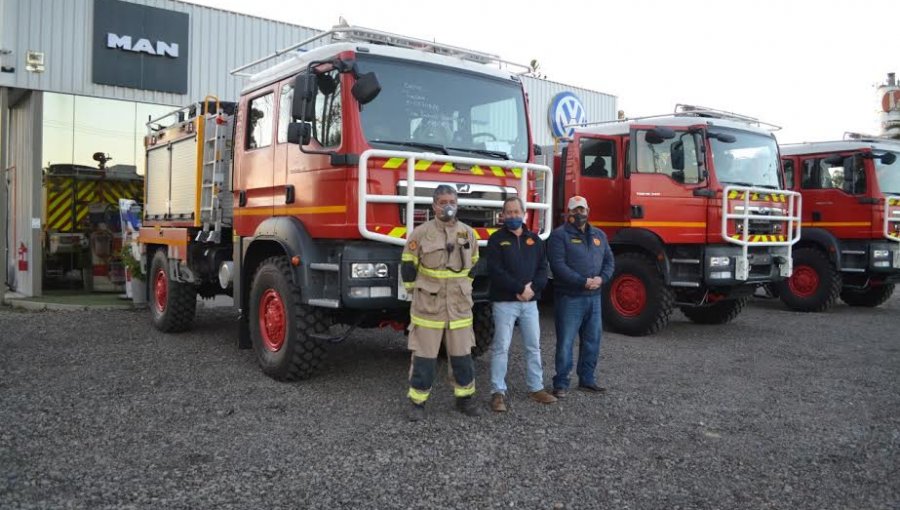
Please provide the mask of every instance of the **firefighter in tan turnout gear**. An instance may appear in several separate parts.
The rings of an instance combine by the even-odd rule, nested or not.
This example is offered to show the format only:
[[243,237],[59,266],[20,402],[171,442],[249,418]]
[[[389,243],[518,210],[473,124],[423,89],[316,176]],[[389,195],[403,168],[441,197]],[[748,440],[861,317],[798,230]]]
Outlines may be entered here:
[[475,344],[472,309],[472,280],[468,273],[478,260],[478,246],[474,230],[456,219],[457,205],[457,192],[452,186],[440,185],[434,190],[433,207],[436,218],[416,227],[409,236],[402,255],[401,276],[406,288],[413,295],[410,313],[411,324],[408,345],[412,353],[408,396],[412,404],[409,417],[412,422],[424,418],[424,405],[430,395],[434,380],[438,354],[443,340],[445,344],[453,379],[457,410],[472,417],[480,414],[474,397],[475,391],[474,368],[471,351]]

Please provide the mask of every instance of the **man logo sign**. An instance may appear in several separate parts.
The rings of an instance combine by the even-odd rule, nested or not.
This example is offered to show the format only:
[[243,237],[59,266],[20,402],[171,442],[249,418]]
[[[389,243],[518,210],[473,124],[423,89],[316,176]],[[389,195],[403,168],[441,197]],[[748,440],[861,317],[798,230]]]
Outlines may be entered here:
[[571,137],[574,132],[574,124],[582,124],[587,122],[586,112],[581,102],[575,94],[571,92],[563,92],[556,95],[551,102],[549,114],[549,122],[553,136],[557,138],[566,137]]
[[140,38],[132,45],[132,36],[119,36],[111,32],[107,34],[107,48],[113,49],[117,48],[138,53],[143,53],[151,55],[168,56],[174,58],[179,57],[179,45],[176,43],[168,43],[161,41],[157,41],[155,47],[148,39]]

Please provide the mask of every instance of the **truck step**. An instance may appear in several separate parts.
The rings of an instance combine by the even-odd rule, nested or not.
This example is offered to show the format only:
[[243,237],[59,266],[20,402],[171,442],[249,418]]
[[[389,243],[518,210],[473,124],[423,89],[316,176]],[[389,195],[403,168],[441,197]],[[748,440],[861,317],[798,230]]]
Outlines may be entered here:
[[677,258],[673,258],[670,262],[677,264],[685,264],[698,265],[702,262],[701,261],[700,259],[693,259]]
[[340,269],[338,264],[330,263],[310,263],[309,265],[310,269],[322,271],[335,272],[339,272]]
[[842,268],[841,271],[843,272],[862,273],[866,272],[866,269],[862,268]]
[[699,288],[701,283],[696,282],[682,281],[672,281],[669,286],[676,287],[680,287]]
[[335,299],[310,299],[308,302],[309,305],[314,306],[336,309],[340,307],[340,302]]
[[847,255],[865,255],[866,253],[865,251],[859,250],[844,250],[840,253]]

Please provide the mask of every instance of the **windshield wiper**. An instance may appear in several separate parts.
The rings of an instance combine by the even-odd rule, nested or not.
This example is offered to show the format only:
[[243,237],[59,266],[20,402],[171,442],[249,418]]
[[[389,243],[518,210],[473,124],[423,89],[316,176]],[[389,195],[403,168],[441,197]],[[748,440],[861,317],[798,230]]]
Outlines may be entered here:
[[506,160],[510,160],[510,155],[502,151],[498,151],[492,150],[471,148],[455,147],[448,147],[448,149],[453,150],[467,152],[499,158]]
[[449,155],[447,149],[442,145],[408,141],[404,141],[386,140],[376,139],[374,140],[370,140],[370,143],[382,143],[415,148],[436,150],[445,155]]

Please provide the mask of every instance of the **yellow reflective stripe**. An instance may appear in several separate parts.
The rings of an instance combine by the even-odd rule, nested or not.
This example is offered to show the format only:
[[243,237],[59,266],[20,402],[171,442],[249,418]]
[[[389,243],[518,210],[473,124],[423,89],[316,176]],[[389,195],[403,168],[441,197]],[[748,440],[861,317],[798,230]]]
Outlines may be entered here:
[[439,171],[442,173],[449,173],[454,172],[455,167],[452,163],[448,162],[443,165]]
[[415,286],[414,282],[404,282],[403,284],[405,289],[409,291],[413,290]]
[[512,174],[517,178],[521,178],[522,174],[522,169],[518,168],[515,168],[511,169]]
[[417,161],[415,166],[415,170],[419,171],[423,171],[427,169],[431,166],[432,162],[427,160],[421,160]]
[[407,160],[404,158],[391,158],[384,164],[383,168],[388,169],[396,169],[400,167]]
[[402,238],[405,234],[406,232],[406,228],[404,227],[395,227],[391,229],[391,230],[387,235],[390,237]]
[[455,272],[448,270],[438,270],[432,269],[425,267],[420,267],[419,270],[422,274],[436,278],[441,279],[460,278],[468,276],[470,270],[466,269],[459,272]]
[[495,166],[491,166],[490,168],[493,173],[496,177],[505,177],[505,173],[503,169],[501,167]]
[[480,257],[477,255],[473,255],[472,260],[473,267],[477,263]]
[[476,390],[474,382],[468,386],[464,387],[454,387],[454,397],[469,397],[475,394]]
[[422,327],[430,329],[445,329],[447,324],[446,321],[437,321],[425,319],[412,314],[410,316],[412,324]]
[[484,170],[480,167],[477,165],[473,165],[475,166],[471,167],[470,172],[475,175],[484,175]]
[[401,259],[403,261],[413,262],[414,264],[418,264],[418,257],[412,253],[408,252],[406,252],[402,254]]
[[420,390],[410,387],[408,392],[408,396],[413,402],[417,404],[421,404],[425,402],[429,398],[430,394],[430,390],[424,391]]
[[473,318],[471,317],[455,320],[449,322],[449,329],[453,330],[473,326]]

